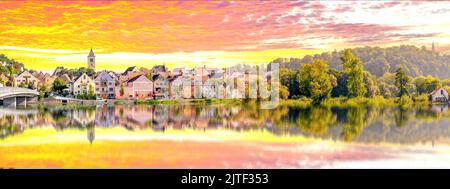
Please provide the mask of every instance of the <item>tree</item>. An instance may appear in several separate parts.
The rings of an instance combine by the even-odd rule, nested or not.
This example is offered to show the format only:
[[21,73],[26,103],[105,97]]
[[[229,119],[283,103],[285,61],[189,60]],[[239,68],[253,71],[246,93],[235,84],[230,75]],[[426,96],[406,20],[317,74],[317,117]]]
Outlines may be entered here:
[[289,91],[288,87],[284,86],[285,85],[280,85],[279,88],[280,98],[283,99],[288,99],[289,97]]
[[347,83],[347,75],[342,72],[333,69],[329,71],[329,74],[333,76],[335,79],[335,83],[333,86],[332,93],[331,91],[331,96],[334,97],[348,96]]
[[359,97],[364,95],[366,91],[364,84],[363,69],[363,67],[359,58],[355,57],[349,49],[344,49],[344,54],[341,58],[340,57],[343,68],[344,73],[348,76],[347,82],[348,96],[351,97]]
[[441,82],[439,79],[432,76],[429,76],[425,77],[421,76],[414,79],[414,85],[418,94],[427,94],[441,87]]
[[62,94],[62,91],[67,88],[67,86],[64,80],[60,78],[56,78],[53,83],[52,87],[52,91],[54,91],[58,93],[58,94]]
[[120,85],[120,89],[119,93],[120,91],[120,96],[123,96],[124,94],[124,88],[122,82]]
[[399,92],[398,95],[400,97],[405,95],[409,95],[408,86],[408,84],[410,80],[408,76],[405,73],[401,67],[399,67],[398,69],[397,67],[395,78],[395,85],[397,88]]
[[94,92],[93,86],[91,85],[89,85],[87,96],[89,96],[86,98],[91,99],[95,99],[96,97],[95,93]]
[[328,73],[328,64],[322,60],[318,59],[311,64],[304,64],[301,66],[299,74],[297,75],[300,89],[304,95],[309,97],[313,100],[313,104],[320,104],[324,100],[328,99],[331,93],[332,87],[330,76]]
[[297,73],[291,70],[285,68],[281,68],[279,71],[279,73],[280,81],[281,85],[288,87],[289,97],[295,97],[299,95],[300,94],[298,84],[297,78],[296,77]]
[[40,87],[39,92],[39,98],[42,99],[43,99],[43,98],[48,96],[48,92],[49,92],[48,88],[46,84],[44,84]]
[[371,74],[368,72],[364,71],[363,73],[364,79],[364,83],[366,90],[365,96],[368,97],[373,97],[379,95],[380,91],[379,89],[376,81],[372,74]]

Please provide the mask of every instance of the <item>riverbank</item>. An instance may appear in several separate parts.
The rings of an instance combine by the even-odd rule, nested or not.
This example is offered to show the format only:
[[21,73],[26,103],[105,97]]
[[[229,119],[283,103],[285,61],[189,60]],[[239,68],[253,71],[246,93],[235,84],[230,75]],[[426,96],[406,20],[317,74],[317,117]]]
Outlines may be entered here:
[[[331,98],[324,101],[319,105],[323,106],[336,107],[336,106],[343,107],[368,106],[421,106],[435,104],[448,104],[446,103],[433,103],[428,100],[428,98],[422,95],[420,96],[415,96],[409,97],[405,96],[401,98],[400,97],[390,98],[385,98],[381,96],[378,96],[370,98],[365,97],[355,98],[340,97],[336,98]],[[292,99],[280,100],[279,105],[300,106],[300,107],[311,106],[312,104],[312,100],[308,98],[302,98],[298,99]]]
[[[75,99],[66,101],[58,100],[51,98],[47,98],[36,102],[38,104],[53,105],[64,104],[87,105],[99,105],[103,104],[112,105],[146,105],[169,104],[194,104],[198,105],[221,104],[235,104],[233,105],[252,103],[257,103],[258,99],[162,99],[156,100],[152,99],[144,100],[118,100],[114,99],[100,100],[87,100]],[[412,106],[438,104],[448,104],[446,103],[431,103],[426,97],[422,96],[387,98],[380,96],[369,98],[365,97],[355,98],[349,98],[345,97],[331,98],[324,101],[319,106],[340,107],[369,106]],[[279,105],[284,106],[286,105],[304,107],[313,105],[311,98],[300,98],[298,99],[280,99],[278,106]]]

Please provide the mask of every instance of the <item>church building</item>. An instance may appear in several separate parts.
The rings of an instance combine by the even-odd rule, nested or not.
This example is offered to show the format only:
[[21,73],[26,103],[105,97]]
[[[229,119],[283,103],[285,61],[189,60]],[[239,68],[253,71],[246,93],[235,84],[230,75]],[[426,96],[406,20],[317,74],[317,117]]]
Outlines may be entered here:
[[92,48],[91,49],[88,56],[87,55],[88,61],[88,68],[93,69],[95,72],[95,56],[93,51]]

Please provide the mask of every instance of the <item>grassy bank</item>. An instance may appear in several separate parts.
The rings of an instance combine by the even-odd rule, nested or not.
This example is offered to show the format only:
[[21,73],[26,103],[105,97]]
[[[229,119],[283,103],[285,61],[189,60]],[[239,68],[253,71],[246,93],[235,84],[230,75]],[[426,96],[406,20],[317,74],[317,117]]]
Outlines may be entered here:
[[175,104],[179,103],[175,100],[135,100],[134,103],[135,104],[137,105],[142,104],[150,105],[163,104]]
[[[331,98],[324,101],[320,104],[323,106],[336,107],[334,106],[344,107],[367,106],[418,106],[429,105],[432,103],[428,99],[427,95],[421,95],[417,96],[413,96],[409,97],[407,96],[391,98],[385,98],[381,96],[378,96],[370,98],[363,97],[357,98],[349,98],[345,97]],[[284,105],[295,106],[303,107],[312,105],[312,100],[308,98],[302,98],[298,99],[294,99],[280,100],[280,105]]]

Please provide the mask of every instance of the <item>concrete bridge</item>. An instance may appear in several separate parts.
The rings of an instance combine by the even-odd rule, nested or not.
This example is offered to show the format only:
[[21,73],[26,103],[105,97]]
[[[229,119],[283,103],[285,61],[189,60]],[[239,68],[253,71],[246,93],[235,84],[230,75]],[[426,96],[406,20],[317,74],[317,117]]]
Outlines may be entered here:
[[18,105],[22,105],[26,106],[28,102],[32,101],[36,101],[37,97],[39,96],[39,92],[38,91],[25,88],[7,87],[0,87],[0,100],[3,101],[3,106],[11,107],[15,107]]

